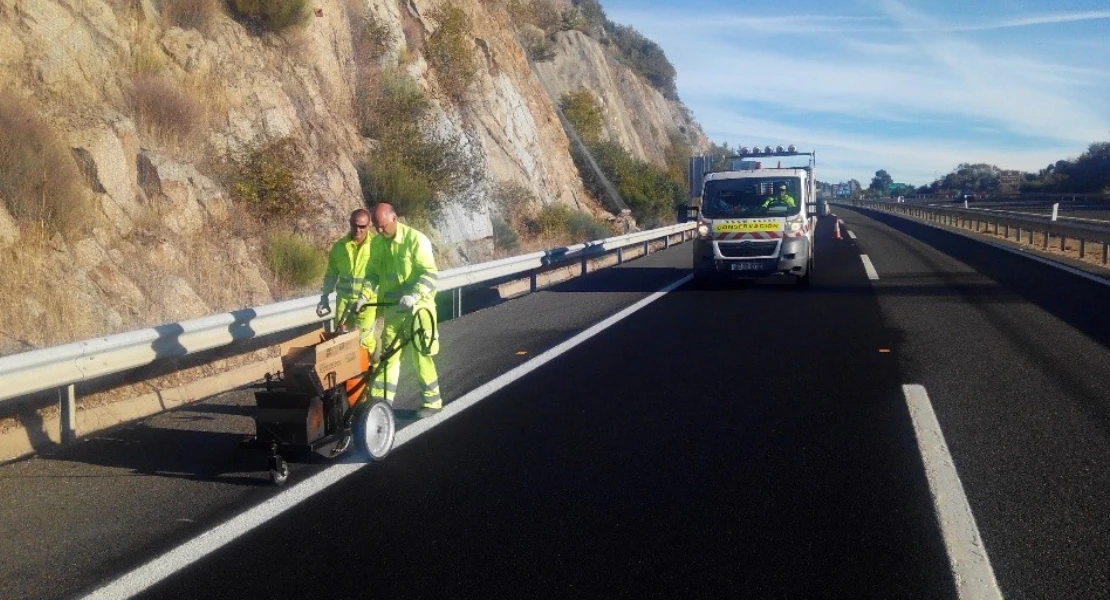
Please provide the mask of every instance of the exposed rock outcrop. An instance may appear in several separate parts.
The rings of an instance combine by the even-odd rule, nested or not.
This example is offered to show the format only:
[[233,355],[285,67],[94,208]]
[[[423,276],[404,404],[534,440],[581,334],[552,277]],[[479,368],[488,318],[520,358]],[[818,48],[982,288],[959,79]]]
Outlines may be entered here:
[[[356,116],[358,90],[366,73],[353,49],[369,15],[386,28],[393,41],[376,62],[401,65],[432,98],[433,121],[441,131],[455,135],[479,167],[480,179],[456,198],[449,198],[433,224],[441,255],[456,264],[490,259],[494,250],[489,191],[504,181],[522,185],[544,204],[562,203],[601,215],[606,211],[585,192],[554,107],[561,93],[589,87],[604,104],[607,136],[643,159],[660,162],[672,131],[683,131],[698,147],[707,145],[703,134],[677,101],[668,99],[608,55],[599,43],[576,30],[558,33],[554,60],[531,64],[515,36],[507,12],[497,3],[463,0],[451,3],[469,15],[479,70],[464,106],[444,99],[437,76],[421,55],[420,46],[439,26],[431,16],[438,4],[429,0],[353,0],[318,3],[306,27],[278,35],[253,31],[221,9],[203,31],[176,26],[153,0],[0,0],[0,88],[22,99],[64,136],[83,175],[93,210],[78,233],[48,245],[33,265],[46,278],[64,278],[71,292],[60,309],[35,294],[32,283],[4,282],[29,316],[66,308],[82,315],[67,332],[10,331],[19,323],[1,323],[0,354],[75,339],[265,303],[303,290],[272,290],[263,258],[264,227],[251,228],[228,188],[228,162],[270,141],[291,137],[304,152],[298,174],[311,206],[294,225],[322,248],[344,232],[346,214],[363,203],[357,166],[376,141],[362,137]],[[138,108],[134,90],[140,81],[152,81],[184,103],[156,124]],[[0,251],[21,243],[21,233],[8,211],[0,204]]]

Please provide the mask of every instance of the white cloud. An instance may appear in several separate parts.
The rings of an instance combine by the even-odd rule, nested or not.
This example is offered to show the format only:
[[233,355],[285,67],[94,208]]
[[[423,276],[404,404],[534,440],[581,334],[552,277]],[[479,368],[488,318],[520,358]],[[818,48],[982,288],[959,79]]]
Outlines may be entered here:
[[[1030,38],[1028,31],[1010,34],[1005,31],[1051,24],[1110,19],[1110,10],[1000,18],[977,25],[952,26],[894,0],[878,0],[878,13],[868,17],[793,16],[789,17],[647,11],[609,13],[614,20],[634,26],[662,46],[678,72],[679,93],[713,141],[748,144],[794,143],[816,149],[827,165],[857,179],[882,167],[912,183],[930,182],[935,170],[945,174],[960,162],[987,162],[1002,167],[1035,171],[1056,160],[1080,154],[1090,142],[1110,138],[1110,116],[1105,99],[1110,92],[1107,70],[1101,63],[1083,64],[1084,55],[1064,51],[1064,44],[1084,44],[1084,39]],[[987,42],[965,34],[968,28],[1001,30]],[[864,28],[882,35],[857,35]],[[789,30],[800,35],[775,35]],[[847,173],[853,166],[864,172]]]

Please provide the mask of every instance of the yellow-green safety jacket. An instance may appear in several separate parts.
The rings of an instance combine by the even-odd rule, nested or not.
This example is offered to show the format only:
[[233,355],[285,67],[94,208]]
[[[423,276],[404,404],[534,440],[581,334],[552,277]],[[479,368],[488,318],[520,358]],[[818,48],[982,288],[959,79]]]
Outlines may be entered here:
[[402,223],[398,223],[396,233],[392,239],[380,234],[371,241],[370,258],[365,277],[366,282],[361,293],[371,301],[376,293],[379,302],[397,303],[403,295],[416,295],[418,307],[426,307],[435,313],[435,294],[438,282],[438,273],[431,242],[424,234]]
[[335,290],[337,306],[357,299],[364,287],[366,270],[370,260],[373,237],[367,239],[360,245],[356,245],[348,234],[334,243],[329,253],[321,294],[326,295]]

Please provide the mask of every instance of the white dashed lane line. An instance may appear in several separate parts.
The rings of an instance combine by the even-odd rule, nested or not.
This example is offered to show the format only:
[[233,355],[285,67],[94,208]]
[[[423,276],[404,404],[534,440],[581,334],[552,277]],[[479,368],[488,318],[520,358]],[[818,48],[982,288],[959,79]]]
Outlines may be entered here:
[[871,281],[879,280],[879,276],[869,257],[865,254],[861,254],[860,256],[868,277]]

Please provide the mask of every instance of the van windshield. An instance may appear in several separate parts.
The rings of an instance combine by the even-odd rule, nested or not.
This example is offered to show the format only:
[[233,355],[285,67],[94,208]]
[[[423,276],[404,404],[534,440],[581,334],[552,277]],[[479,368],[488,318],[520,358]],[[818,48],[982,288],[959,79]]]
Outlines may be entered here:
[[702,212],[704,217],[709,219],[758,217],[765,216],[789,216],[799,214],[801,205],[799,198],[800,178],[753,178],[713,180],[706,182],[702,202]]

